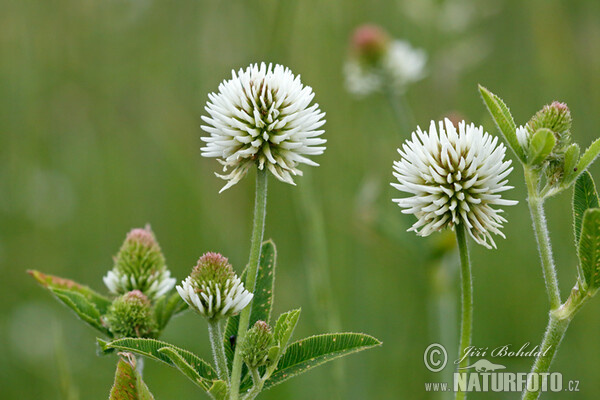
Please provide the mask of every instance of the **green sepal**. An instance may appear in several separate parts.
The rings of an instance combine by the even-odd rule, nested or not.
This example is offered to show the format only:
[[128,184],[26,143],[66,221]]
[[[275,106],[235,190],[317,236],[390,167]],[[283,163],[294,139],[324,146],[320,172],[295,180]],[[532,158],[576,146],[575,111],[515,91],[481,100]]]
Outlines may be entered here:
[[141,376],[135,367],[135,358],[131,357],[127,362],[124,358],[120,358],[116,370],[114,383],[110,393],[109,400],[154,400],[153,396],[144,382]]
[[371,336],[358,333],[336,333],[313,336],[290,344],[280,360],[276,370],[265,383],[264,388],[267,389],[279,384],[289,379],[322,364],[340,357],[370,348],[381,345],[380,341]]
[[516,133],[516,125],[508,107],[506,105],[499,97],[491,92],[483,86],[479,85],[479,90],[486,106],[497,126],[503,135],[509,146],[517,156],[524,164],[528,161],[525,153],[518,141]]
[[536,165],[542,163],[547,157],[550,154],[556,143],[556,139],[553,132],[547,128],[539,128],[531,138],[527,158],[529,165]]
[[578,255],[579,257],[582,276],[580,280],[585,284],[584,291],[596,291],[600,286],[600,208],[588,209],[584,212],[582,224]]
[[579,244],[583,217],[586,210],[600,207],[598,195],[593,179],[589,173],[586,170],[576,181],[573,193],[573,220],[575,244],[577,247]]

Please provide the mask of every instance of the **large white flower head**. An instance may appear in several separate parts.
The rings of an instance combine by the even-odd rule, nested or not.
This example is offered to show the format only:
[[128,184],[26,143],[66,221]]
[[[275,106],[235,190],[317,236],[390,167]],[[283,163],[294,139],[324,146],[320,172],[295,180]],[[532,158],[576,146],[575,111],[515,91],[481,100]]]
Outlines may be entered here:
[[247,291],[240,279],[233,271],[232,266],[228,263],[228,259],[217,253],[210,252],[203,255],[199,260],[197,265],[193,268],[192,272],[176,289],[183,300],[194,310],[209,319],[215,320],[237,314],[248,305],[253,298],[253,294]]
[[128,233],[124,242],[118,253],[114,258],[114,266],[103,279],[104,283],[113,294],[122,295],[131,291],[139,290],[152,299],[158,298],[169,292],[175,285],[176,281],[171,275],[159,245],[150,227],[133,229]]
[[399,93],[404,92],[410,84],[419,80],[425,76],[425,68],[427,60],[427,56],[424,50],[413,48],[408,42],[401,40],[391,40],[386,32],[376,25],[365,25],[356,29],[352,38],[351,49],[351,55],[344,68],[347,89],[350,93],[360,96],[365,96],[388,87]]
[[303,174],[297,167],[302,163],[314,166],[319,165],[306,156],[321,155],[325,149],[322,145],[327,141],[320,136],[325,132],[319,129],[323,126],[325,113],[321,112],[317,103],[311,105],[314,95],[311,87],[302,85],[299,76],[294,76],[289,69],[280,65],[252,64],[244,70],[232,71],[232,78],[224,81],[219,85],[218,92],[209,94],[209,100],[205,108],[209,115],[201,117],[207,125],[201,128],[211,135],[201,139],[208,144],[201,149],[204,157],[216,157],[223,167],[224,174],[216,174],[221,178],[228,181],[221,191],[225,190],[240,181],[252,165],[257,164],[260,169],[267,168],[275,177],[284,182],[294,184],[292,176]]
[[406,214],[413,214],[419,219],[408,231],[414,231],[421,236],[427,236],[433,232],[463,224],[471,237],[478,243],[488,248],[497,247],[490,233],[505,237],[501,231],[502,225],[506,220],[499,214],[503,211],[492,206],[504,206],[517,204],[517,201],[503,199],[500,193],[512,188],[505,179],[513,169],[510,160],[504,161],[506,148],[497,139],[473,124],[468,125],[463,121],[458,124],[458,131],[449,119],[441,120],[436,130],[436,123],[432,121],[428,131],[422,131],[419,127],[398,151],[402,159],[394,162],[394,175],[399,182],[391,184],[398,190],[411,194],[408,198],[394,199]]

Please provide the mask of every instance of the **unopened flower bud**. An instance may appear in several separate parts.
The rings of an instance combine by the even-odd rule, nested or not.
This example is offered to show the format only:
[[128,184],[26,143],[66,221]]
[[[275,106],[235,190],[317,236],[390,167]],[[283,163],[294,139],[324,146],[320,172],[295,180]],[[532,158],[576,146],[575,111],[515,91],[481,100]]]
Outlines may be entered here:
[[388,49],[391,40],[388,34],[380,26],[368,24],[359,27],[355,30],[352,36],[351,43],[352,50],[356,55],[359,58],[366,63],[371,64],[375,64],[384,56]]
[[140,290],[134,290],[123,295],[115,299],[109,308],[105,318],[105,322],[112,333],[117,337],[129,337],[150,338],[155,336],[157,330],[157,326],[150,301]]
[[140,290],[151,298],[157,298],[170,291],[175,284],[175,279],[170,277],[170,272],[166,266],[165,259],[153,233],[149,226],[145,228],[132,229],[128,234],[114,261],[113,269],[104,277],[104,281],[109,290],[115,294],[123,294],[133,290]]
[[570,131],[572,122],[572,118],[568,106],[564,103],[555,101],[545,106],[533,116],[526,126],[529,136],[534,135],[536,131],[542,128],[546,128],[552,131],[556,139],[556,144],[553,150],[552,154],[556,156],[564,154],[571,141]]
[[260,366],[265,365],[269,362],[269,350],[274,344],[273,334],[270,327],[265,321],[258,320],[251,329],[248,330],[241,346],[241,356],[245,363],[251,368],[256,368]]
[[249,304],[252,299],[253,295],[245,289],[240,279],[234,272],[227,259],[220,254],[209,252],[202,256],[190,274],[176,289],[185,302],[199,313],[209,319],[216,319],[225,318],[238,313]]

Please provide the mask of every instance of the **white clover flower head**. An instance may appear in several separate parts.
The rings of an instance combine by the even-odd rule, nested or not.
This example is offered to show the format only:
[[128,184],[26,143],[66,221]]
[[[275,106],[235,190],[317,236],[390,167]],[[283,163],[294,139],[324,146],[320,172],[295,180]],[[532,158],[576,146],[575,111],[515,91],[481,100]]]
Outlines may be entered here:
[[529,146],[530,134],[528,130],[525,126],[519,126],[516,130],[517,141],[524,151],[527,153]]
[[234,272],[227,258],[217,253],[208,252],[202,256],[190,274],[176,289],[183,300],[193,309],[208,319],[216,320],[237,314],[248,305],[253,298],[253,294],[247,291],[240,279]]
[[424,50],[413,48],[408,42],[401,40],[393,40],[388,45],[380,58],[373,61],[354,56],[347,61],[344,67],[346,86],[349,92],[358,96],[365,96],[378,91],[382,91],[387,85],[398,93],[404,93],[409,85],[422,79],[425,75],[425,68],[427,60],[427,56]]
[[176,280],[171,275],[159,245],[150,227],[132,229],[127,235],[125,240],[114,260],[114,266],[103,279],[105,284],[111,293],[118,295],[122,295],[131,291],[139,290],[151,299],[160,297],[167,293],[175,286]]
[[394,162],[394,175],[399,182],[391,184],[398,190],[411,194],[411,197],[392,200],[402,208],[403,213],[415,215],[418,220],[408,231],[414,231],[421,236],[428,236],[433,232],[463,224],[470,236],[478,243],[488,248],[497,247],[490,233],[506,237],[500,230],[506,220],[500,215],[503,211],[492,206],[505,206],[517,204],[517,201],[502,199],[500,193],[512,188],[505,179],[513,169],[510,160],[504,161],[506,149],[497,139],[473,124],[468,125],[463,121],[458,124],[458,131],[449,119],[440,121],[437,130],[435,121],[430,123],[429,132],[422,131],[419,127],[398,151],[402,159]]
[[218,92],[209,94],[209,100],[205,108],[209,115],[201,117],[205,123],[201,128],[211,136],[201,138],[207,145],[201,149],[203,157],[216,157],[223,166],[223,172],[232,171],[217,176],[229,182],[220,190],[222,192],[241,180],[252,165],[257,164],[259,169],[267,168],[278,180],[294,185],[293,176],[303,174],[298,168],[298,164],[319,165],[307,157],[324,153],[326,140],[320,137],[325,131],[319,129],[325,123],[324,116],[317,103],[310,105],[314,97],[312,88],[301,83],[299,75],[295,76],[288,68],[278,65],[252,64],[244,70],[232,71],[232,78],[224,81],[219,85]]

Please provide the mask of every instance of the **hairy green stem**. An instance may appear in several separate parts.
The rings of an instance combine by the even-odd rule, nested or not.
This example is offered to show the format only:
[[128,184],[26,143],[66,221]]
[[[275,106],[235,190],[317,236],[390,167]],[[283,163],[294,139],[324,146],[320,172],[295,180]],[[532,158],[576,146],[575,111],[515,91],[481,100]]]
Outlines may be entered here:
[[262,390],[263,385],[265,380],[261,377],[259,372],[257,368],[251,368],[250,370],[253,381],[253,387],[244,395],[243,400],[252,400],[257,397]]
[[[246,278],[245,287],[248,291],[254,293],[264,231],[266,213],[268,172],[266,168],[260,169],[257,168],[256,183],[256,188],[253,225],[251,241],[251,246]],[[241,377],[242,361],[240,350],[241,346],[236,346],[232,367],[231,379],[230,400],[237,400],[239,397],[239,390]],[[248,327],[252,305],[252,302],[241,312],[240,317],[237,338],[237,343],[242,343],[244,339]]]
[[528,202],[541,261],[546,288],[552,310],[557,309],[561,303],[557,277],[551,247],[548,230],[544,213],[543,203],[544,199],[539,196],[537,184],[539,180],[539,174],[526,167],[525,170],[525,177],[528,193]]
[[570,315],[563,317],[554,310],[549,312],[549,320],[540,349],[540,353],[537,357],[531,371],[532,375],[529,375],[526,389],[523,393],[522,399],[527,400],[532,400],[537,399],[540,395],[543,380],[548,381],[547,375],[544,376],[539,374],[545,374],[549,371],[551,364],[570,323],[571,319]]
[[217,374],[220,380],[227,382],[229,381],[229,374],[225,352],[223,345],[221,325],[220,321],[210,319],[212,320],[208,320],[208,325],[209,337],[214,360],[217,371]]
[[[473,309],[472,282],[471,266],[464,224],[457,224],[455,227],[460,257],[461,265],[460,273],[462,294],[461,319],[461,333],[459,349],[459,359],[461,360],[458,367],[463,368],[469,366],[469,357],[464,357],[466,348],[471,345]],[[456,399],[466,399],[466,393],[459,390],[456,394]]]

